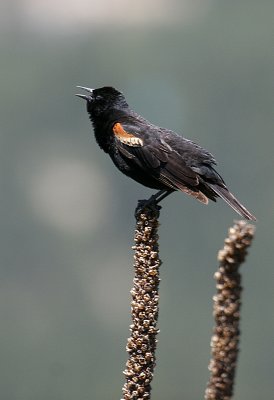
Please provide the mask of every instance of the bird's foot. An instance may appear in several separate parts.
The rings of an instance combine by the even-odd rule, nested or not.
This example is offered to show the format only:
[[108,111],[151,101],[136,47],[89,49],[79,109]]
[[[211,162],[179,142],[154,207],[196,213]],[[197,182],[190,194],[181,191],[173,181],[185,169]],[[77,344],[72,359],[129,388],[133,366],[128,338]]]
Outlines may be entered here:
[[139,215],[143,212],[144,212],[144,209],[148,209],[153,213],[157,212],[157,213],[159,217],[159,212],[161,208],[162,207],[157,204],[161,201],[166,197],[174,191],[172,190],[160,190],[155,194],[151,196],[148,200],[139,200],[135,212],[135,218],[137,219]]
[[138,200],[138,204],[135,210],[135,218],[138,219],[140,215],[141,214],[147,212],[150,214],[153,214],[157,216],[158,218],[161,208],[162,207],[157,204],[157,199],[155,199],[155,196],[151,196],[148,200]]

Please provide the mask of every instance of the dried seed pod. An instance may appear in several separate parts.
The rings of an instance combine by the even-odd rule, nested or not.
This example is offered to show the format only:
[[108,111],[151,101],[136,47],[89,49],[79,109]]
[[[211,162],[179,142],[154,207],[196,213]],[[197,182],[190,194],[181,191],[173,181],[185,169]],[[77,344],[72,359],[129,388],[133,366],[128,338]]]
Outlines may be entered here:
[[159,275],[159,268],[161,264],[158,253],[158,220],[160,207],[152,204],[149,208],[145,208],[137,217],[135,235],[133,248],[135,252],[134,256],[135,264],[134,263],[135,276],[133,282],[134,287],[131,290],[132,299],[131,308],[132,323],[130,326],[131,336],[128,340],[127,345],[127,350],[129,354],[129,358],[124,373],[126,381],[123,388],[123,400],[141,400],[150,399],[151,393],[151,385],[155,364],[156,336],[158,332],[157,326],[158,314],[158,303],[159,301],[158,288],[160,280]]
[[216,281],[217,295],[213,296],[214,306],[213,314],[216,323],[211,341],[211,346],[212,358],[209,364],[209,368],[211,375],[207,387],[205,395],[205,400],[230,400],[233,394],[233,388],[235,372],[237,361],[240,332],[239,328],[241,297],[241,276],[239,272],[239,267],[244,261],[247,253],[247,249],[251,244],[255,231],[255,227],[246,223],[245,221],[237,221],[233,227],[229,229],[229,237],[225,240],[225,244],[223,249],[219,251],[218,256],[220,263],[219,269],[214,276]]

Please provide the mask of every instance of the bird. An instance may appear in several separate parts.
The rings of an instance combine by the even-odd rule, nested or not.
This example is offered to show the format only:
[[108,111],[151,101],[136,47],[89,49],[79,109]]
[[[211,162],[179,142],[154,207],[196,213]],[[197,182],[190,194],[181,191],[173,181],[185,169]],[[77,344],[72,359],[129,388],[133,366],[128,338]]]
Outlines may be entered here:
[[256,217],[242,205],[229,190],[220,174],[215,169],[217,163],[213,155],[195,142],[184,137],[168,129],[157,126],[145,119],[130,108],[123,93],[111,86],[106,86],[94,89],[82,86],[77,86],[86,94],[75,94],[86,101],[86,108],[93,127],[95,138],[100,148],[109,155],[115,165],[122,173],[147,187],[159,190],[150,198],[157,204],[170,194],[176,191],[181,191],[193,197],[205,205],[209,200],[216,201],[217,198],[221,198],[242,217],[248,220],[256,221]]

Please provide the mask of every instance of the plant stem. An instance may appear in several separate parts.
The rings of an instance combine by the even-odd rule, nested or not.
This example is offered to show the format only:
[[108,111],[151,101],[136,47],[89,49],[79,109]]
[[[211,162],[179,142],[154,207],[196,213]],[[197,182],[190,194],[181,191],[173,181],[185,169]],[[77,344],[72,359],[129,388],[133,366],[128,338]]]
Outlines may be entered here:
[[239,350],[240,329],[239,331],[241,296],[241,275],[239,272],[239,267],[244,261],[247,254],[247,249],[251,244],[255,231],[255,227],[243,221],[237,221],[233,227],[229,229],[229,236],[225,241],[224,248],[219,251],[218,258],[220,262],[219,269],[215,274],[217,293],[213,298],[214,304],[214,310],[215,326],[213,335],[211,341],[211,348],[212,358],[209,365],[209,369],[211,374],[205,394],[205,400],[228,400],[232,398],[237,358]]
[[131,307],[132,324],[130,326],[131,335],[127,343],[127,351],[129,356],[124,373],[126,380],[123,389],[123,399],[128,400],[144,400],[150,399],[151,391],[151,383],[155,366],[156,337],[158,332],[157,325],[159,306],[158,307],[159,297],[158,289],[160,280],[159,275],[159,268],[161,264],[159,257],[158,234],[158,222],[160,207],[153,203],[149,206],[141,210],[137,207],[136,212],[135,245],[133,248],[135,252],[134,257],[135,262],[134,264],[135,274],[133,282],[133,287],[131,291],[132,298]]

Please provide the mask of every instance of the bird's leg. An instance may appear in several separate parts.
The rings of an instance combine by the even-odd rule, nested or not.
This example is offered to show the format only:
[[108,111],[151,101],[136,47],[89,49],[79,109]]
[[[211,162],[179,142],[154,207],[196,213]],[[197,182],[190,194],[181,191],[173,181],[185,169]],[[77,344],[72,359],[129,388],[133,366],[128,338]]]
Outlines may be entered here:
[[154,195],[152,195],[150,199],[147,200],[147,202],[154,201],[156,202],[156,204],[160,203],[160,202],[174,191],[175,190],[168,190],[164,189],[159,191]]
[[157,207],[159,211],[161,207],[157,204],[161,201],[166,197],[174,191],[172,190],[168,190],[164,189],[157,192],[157,193],[153,195],[147,200],[139,200],[138,203],[137,207],[135,211],[135,215],[136,219],[137,217],[144,209],[145,208],[153,208]]

